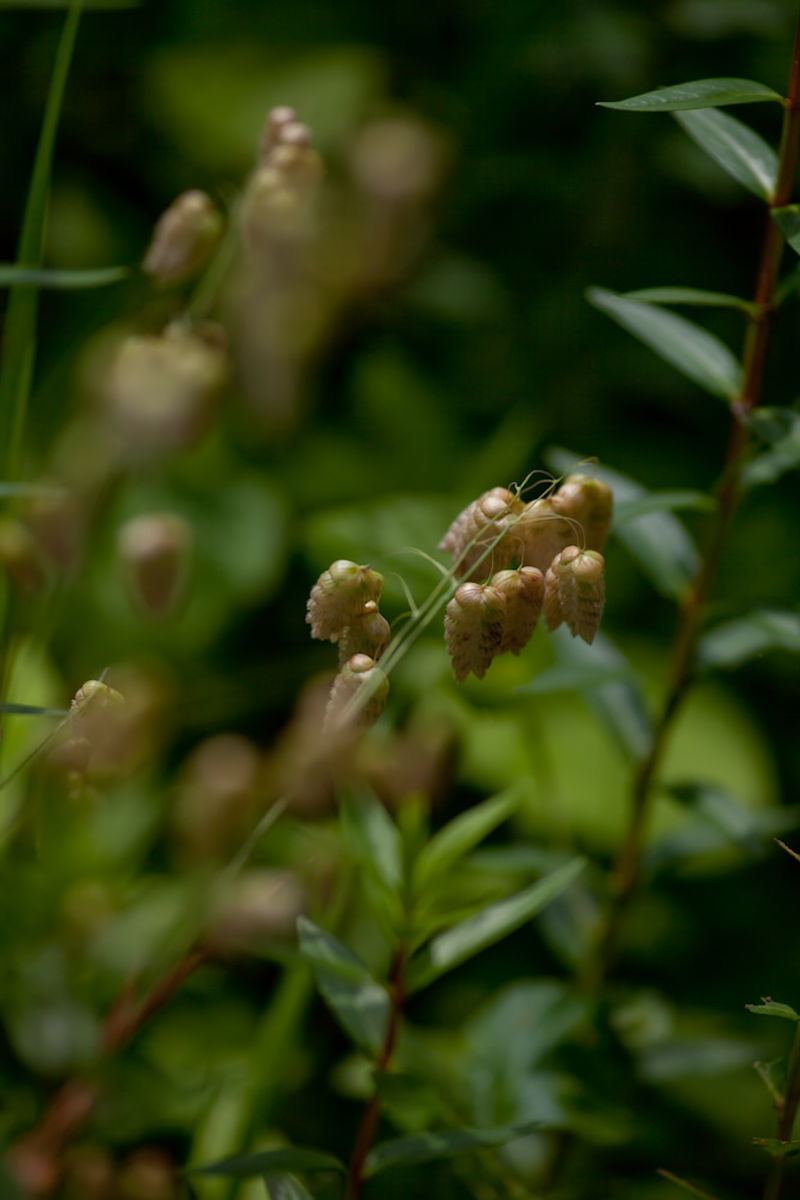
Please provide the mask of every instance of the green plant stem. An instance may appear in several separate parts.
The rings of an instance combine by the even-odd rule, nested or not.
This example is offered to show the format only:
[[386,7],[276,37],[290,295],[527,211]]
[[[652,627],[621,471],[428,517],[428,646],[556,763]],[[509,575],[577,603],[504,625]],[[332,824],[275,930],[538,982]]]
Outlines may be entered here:
[[749,416],[761,401],[765,365],[776,306],[776,291],[785,242],[772,217],[772,211],[791,202],[800,150],[800,24],[798,20],[779,151],[777,185],[767,212],[752,309],[746,332],[742,357],[743,381],[740,393],[733,404],[732,422],[722,475],[716,491],[716,512],[699,569],[684,603],[673,647],[668,688],[662,711],[655,725],[650,747],[634,772],[628,828],[612,872],[610,905],[585,973],[585,982],[593,990],[599,987],[613,966],[629,905],[638,887],[648,818],[659,773],[673,724],[694,681],[698,644],[707,605],[714,586],[740,496],[742,468],[749,441]]
[[[390,981],[390,1009],[383,1044],[375,1065],[377,1077],[386,1072],[390,1065],[396,1048],[405,1000],[405,975],[408,957],[408,948],[401,944],[396,953]],[[375,1139],[380,1121],[381,1109],[379,1093],[377,1088],[368,1102],[361,1120],[349,1166],[344,1200],[356,1200],[360,1196],[364,1181],[364,1171],[367,1158]]]
[[[782,1101],[778,1106],[778,1122],[776,1136],[779,1141],[787,1142],[791,1140],[800,1100],[800,1024],[796,1024],[793,1044],[788,1061],[786,1087]],[[762,1200],[780,1200],[783,1193],[783,1187],[787,1158],[785,1154],[774,1156],[767,1178]]]

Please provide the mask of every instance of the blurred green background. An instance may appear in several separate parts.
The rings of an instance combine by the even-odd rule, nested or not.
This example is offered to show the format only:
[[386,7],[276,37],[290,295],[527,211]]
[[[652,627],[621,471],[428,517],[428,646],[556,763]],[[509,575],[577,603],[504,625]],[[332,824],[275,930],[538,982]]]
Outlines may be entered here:
[[[756,202],[707,161],[670,118],[611,113],[594,104],[700,76],[742,76],[784,87],[796,12],[788,0],[679,0],[672,2],[430,0],[422,6],[362,0],[165,0],[84,14],[58,138],[46,264],[64,269],[139,263],[157,217],[179,192],[198,186],[228,205],[252,168],[267,108],[288,102],[311,127],[324,162],[333,257],[364,252],[347,231],[360,210],[352,202],[353,146],[367,124],[388,117],[418,118],[436,144],[438,184],[415,212],[413,246],[395,274],[347,295],[302,370],[302,401],[280,427],[256,419],[234,385],[215,426],[198,446],[155,468],[129,471],[92,522],[85,566],[30,625],[29,659],[16,672],[13,700],[65,704],[81,683],[111,665],[134,662],[163,688],[163,760],[95,834],[121,844],[116,859],[70,843],[62,879],[20,881],[42,903],[5,947],[11,959],[33,944],[44,954],[66,890],[88,875],[168,876],[172,861],[168,809],[186,757],[205,736],[234,731],[268,754],[309,678],[331,667],[330,647],[311,644],[304,618],[308,587],[333,558],[377,561],[398,613],[404,604],[391,572],[403,574],[419,600],[436,577],[419,559],[388,556],[409,545],[432,553],[451,519],[474,495],[547,466],[549,446],[607,463],[651,489],[711,488],[723,460],[729,413],[586,304],[584,289],[684,285],[750,295],[765,213]],[[742,1007],[766,994],[800,1003],[791,921],[800,867],[762,838],[704,858],[698,842],[684,860],[667,848],[657,885],[637,910],[626,963],[642,1026],[659,1020],[656,988],[676,1007],[676,1052],[650,1055],[634,1085],[615,1077],[613,1057],[587,1087],[589,1151],[575,1167],[583,1198],[667,1196],[654,1166],[697,1172],[756,1197],[765,1167],[748,1138],[773,1133],[769,1102],[748,1063],[783,1053],[782,1029],[766,1029]],[[425,639],[398,671],[385,729],[443,722],[455,734],[455,762],[441,816],[523,777],[533,790],[515,829],[519,845],[574,846],[607,859],[623,823],[627,763],[577,695],[523,696],[519,691],[553,655],[543,634],[519,660],[497,665],[485,682],[457,690],[436,632]],[[676,733],[667,775],[725,786],[750,810],[771,810],[796,804],[800,770],[797,659],[770,653],[698,690]],[[109,326],[153,332],[178,305],[137,275],[100,291],[44,293],[30,435],[30,477],[50,474],[66,426],[87,405],[86,351]],[[2,164],[0,259],[11,263],[60,24],[60,13],[21,4],[0,12]],[[735,617],[757,605],[798,611],[797,477],[747,494],[723,567],[712,616]],[[198,545],[186,609],[166,624],[149,626],[131,604],[113,557],[116,530],[127,515],[167,507],[191,519]],[[217,1015],[210,1060],[236,1058],[274,980],[262,963],[229,976],[200,976],[147,1043],[139,1096],[151,1105],[153,1064],[177,1076],[194,1054],[185,1015],[194,1003]],[[346,1151],[358,1110],[329,1072],[344,1050],[322,1010],[286,1086],[292,1104],[277,1124],[298,1140]],[[618,543],[611,544],[606,630],[633,659],[658,697],[676,614]],[[458,1025],[512,980],[563,972],[557,935],[520,934],[432,993],[415,1015],[422,1025]],[[11,1138],[30,1123],[53,1081],[75,1063],[69,1048],[42,1055],[12,1020],[2,1064],[16,1098],[5,1131]],[[202,1107],[184,1098],[100,1128],[124,1147],[143,1139],[184,1150]],[[766,403],[795,403],[797,302],[782,312],[769,361]],[[705,309],[701,319],[738,350],[743,331],[739,315]],[[686,826],[677,805],[665,800],[655,828],[665,846]],[[774,143],[777,106],[738,110]],[[103,985],[87,984],[81,1002],[102,1013]],[[435,1194],[462,1196],[461,1185],[442,1173]],[[22,987],[25,971],[11,971],[8,995]],[[703,515],[688,514],[687,525],[702,536]],[[293,858],[281,842],[267,861]],[[605,1127],[598,1117],[601,1096],[610,1097]]]

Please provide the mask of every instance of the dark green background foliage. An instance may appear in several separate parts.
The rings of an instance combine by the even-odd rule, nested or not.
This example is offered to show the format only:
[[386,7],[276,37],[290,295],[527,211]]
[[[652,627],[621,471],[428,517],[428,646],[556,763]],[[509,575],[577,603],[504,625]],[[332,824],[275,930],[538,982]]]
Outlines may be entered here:
[[[392,572],[403,573],[420,599],[437,578],[419,558],[383,557],[412,544],[431,554],[451,519],[476,494],[550,465],[548,449],[568,446],[571,461],[594,457],[651,489],[710,491],[723,460],[730,414],[587,304],[584,289],[682,285],[751,295],[764,208],[706,159],[672,119],[613,112],[594,105],[694,77],[743,76],[784,88],[795,12],[788,0],[676,0],[672,3],[510,0],[384,0],[155,0],[134,7],[84,13],[65,101],[54,168],[47,266],[76,269],[139,262],[156,218],[180,191],[200,186],[228,205],[251,169],[266,109],[288,101],[313,128],[332,191],[344,188],[356,130],[378,116],[416,114],[441,131],[448,170],[426,215],[427,239],[405,275],[344,308],[308,373],[306,402],[289,430],[261,429],[233,389],[203,444],[154,469],[128,473],[93,522],[84,567],[45,609],[20,618],[30,636],[9,699],[61,706],[107,665],[134,662],[157,676],[166,700],[155,758],[89,809],[73,809],[47,774],[21,794],[35,810],[3,864],[0,894],[2,1136],[12,1143],[33,1126],[54,1086],[93,1058],[98,1026],[128,971],[154,978],[186,946],[203,869],[186,863],[169,814],[188,754],[205,737],[230,730],[251,738],[266,764],[307,680],[333,666],[331,648],[310,642],[303,610],[310,585],[332,559],[377,560],[396,616],[404,605]],[[772,650],[700,684],[675,733],[664,776],[684,792],[659,798],[652,851],[653,884],[638,902],[610,995],[611,1017],[597,1037],[571,981],[574,918],[611,857],[623,823],[629,762],[578,692],[525,690],[554,657],[543,630],[518,661],[497,663],[482,684],[454,685],[436,622],[398,670],[374,752],[387,754],[393,729],[447,728],[452,753],[431,816],[433,826],[522,779],[523,802],[490,842],[482,876],[452,882],[451,908],[521,889],[576,850],[593,859],[574,896],[410,1001],[407,1093],[387,1101],[386,1135],[429,1124],[498,1127],[533,1119],[578,1135],[566,1143],[563,1196],[648,1200],[679,1193],[654,1173],[660,1166],[743,1197],[760,1195],[768,1157],[750,1139],[775,1134],[769,1097],[750,1064],[782,1056],[792,1027],[745,1013],[764,994],[800,1006],[793,923],[800,867],[769,840],[791,834],[799,781],[797,654]],[[118,1161],[140,1144],[163,1147],[181,1165],[223,1158],[268,1132],[348,1158],[366,1090],[364,1074],[325,1007],[275,962],[294,953],[289,942],[201,969],[135,1043],[102,1071],[109,1088],[82,1141],[111,1147]],[[66,423],[85,405],[84,348],[110,325],[154,332],[175,308],[136,271],[124,282],[97,290],[44,292],[29,434],[28,476],[46,476]],[[12,262],[62,14],[21,4],[0,10],[1,129],[0,261]],[[758,607],[798,611],[797,477],[791,474],[744,497],[710,614],[717,623]],[[193,521],[197,564],[185,611],[162,625],[147,624],[130,604],[113,555],[117,527],[129,514],[170,507]],[[331,816],[312,824],[291,816],[263,841],[259,862],[300,872],[321,926],[338,904],[338,935],[378,968],[385,950],[358,887],[340,895],[349,860]],[[606,631],[631,659],[653,697],[660,694],[675,614],[619,540],[609,545]],[[368,1195],[467,1197],[474,1179],[469,1159],[379,1174]],[[509,1194],[503,1170],[531,1179],[560,1146],[548,1132],[485,1156],[484,1196]],[[781,311],[767,371],[766,404],[797,402],[797,298]],[[701,319],[739,353],[741,315],[708,308]],[[11,722],[5,768],[38,740],[38,726]],[[737,111],[775,143],[779,109],[761,104]],[[225,1121],[247,1088],[256,1088],[256,1129]],[[430,1063],[451,1109],[418,1081]],[[81,904],[113,912],[99,935]],[[701,538],[705,515],[691,510],[680,517]],[[11,787],[1,810],[12,818],[21,795]],[[203,1181],[198,1196],[228,1195]]]

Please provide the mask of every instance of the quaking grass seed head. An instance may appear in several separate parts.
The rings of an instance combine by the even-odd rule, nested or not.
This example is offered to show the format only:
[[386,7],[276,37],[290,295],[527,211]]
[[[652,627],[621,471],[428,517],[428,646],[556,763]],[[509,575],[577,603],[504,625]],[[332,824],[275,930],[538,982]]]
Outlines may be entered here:
[[142,264],[143,270],[161,285],[179,284],[200,273],[209,262],[222,237],[224,222],[220,212],[207,194],[199,190],[191,190],[180,195],[161,216],[155,226],[152,239]]
[[389,689],[389,680],[383,670],[377,666],[373,658],[365,654],[359,653],[352,656],[340,669],[334,681],[325,713],[324,728],[326,732],[369,727],[378,719],[385,705]]
[[383,589],[383,576],[365,565],[360,565],[348,560],[337,560],[321,574],[312,589],[307,605],[306,621],[311,627],[311,637],[337,642],[345,629],[357,621],[370,601],[378,602]]
[[373,600],[368,600],[362,610],[342,632],[339,639],[339,662],[341,666],[355,654],[365,654],[377,661],[385,650],[391,638],[391,627],[385,617],[379,612],[377,602]]
[[506,570],[496,574],[491,581],[491,586],[504,597],[505,604],[501,640],[498,653],[510,652],[518,655],[529,642],[540,617],[544,595],[544,578],[541,571],[534,567],[526,567],[513,570]]
[[580,474],[573,474],[567,477],[552,499],[552,508],[557,513],[578,522],[582,530],[587,548],[598,551],[602,550],[609,536],[613,515],[613,492],[608,484],[591,476]]
[[461,585],[447,606],[445,618],[445,638],[456,678],[462,682],[471,671],[479,678],[483,677],[494,658],[499,652],[502,643],[506,601],[501,591],[489,585],[468,582]]
[[545,589],[544,610],[548,626],[552,631],[564,622],[574,636],[579,636],[589,644],[594,640],[601,620],[605,599],[605,566],[603,557],[598,551],[582,550],[575,546],[569,546],[554,559],[545,577]]
[[454,558],[453,571],[456,576],[479,582],[510,565],[517,555],[518,546],[514,528],[525,505],[520,498],[505,487],[496,487],[483,494],[464,509],[453,522],[439,545],[439,549],[452,552]]

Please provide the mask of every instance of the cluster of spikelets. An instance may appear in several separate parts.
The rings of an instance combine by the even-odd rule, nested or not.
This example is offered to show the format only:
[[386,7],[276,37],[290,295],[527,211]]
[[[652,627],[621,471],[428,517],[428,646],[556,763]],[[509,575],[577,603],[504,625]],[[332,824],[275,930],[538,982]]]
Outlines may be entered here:
[[[605,565],[601,551],[610,531],[614,499],[609,485],[587,475],[573,474],[555,492],[526,503],[518,493],[498,486],[473,501],[454,521],[438,548],[453,553],[453,576],[463,580],[448,604],[445,619],[445,638],[457,680],[462,681],[471,672],[482,679],[495,656],[507,652],[519,654],[528,643],[542,614],[550,631],[564,624],[572,634],[592,643],[598,629],[605,601]],[[377,663],[390,641],[390,626],[378,609],[383,586],[383,576],[367,566],[340,559],[321,575],[313,587],[306,610],[313,637],[339,643],[339,668],[326,711],[326,727],[372,723],[382,710],[388,690],[388,679]]]
[[503,487],[494,488],[471,503],[454,521],[439,547],[454,554],[453,574],[465,579],[446,608],[445,635],[457,679],[463,680],[471,672],[482,678],[495,656],[508,651],[517,654],[527,645],[542,614],[550,631],[565,623],[570,632],[591,644],[599,627],[605,600],[605,563],[600,551],[608,538],[613,510],[613,495],[607,483],[577,473],[568,477],[558,491],[527,503],[517,494]]

